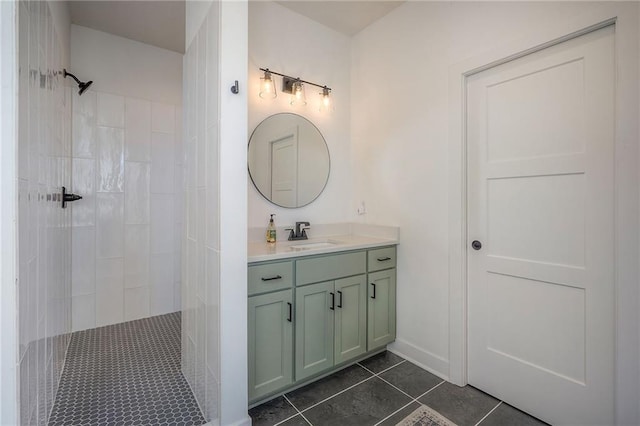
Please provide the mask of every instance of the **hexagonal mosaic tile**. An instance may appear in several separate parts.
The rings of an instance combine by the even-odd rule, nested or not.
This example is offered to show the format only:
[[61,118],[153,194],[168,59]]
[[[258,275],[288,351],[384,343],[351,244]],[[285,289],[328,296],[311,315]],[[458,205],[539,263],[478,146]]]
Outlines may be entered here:
[[203,425],[205,420],[188,385],[181,372],[181,316],[179,312],[73,333],[55,401],[48,425]]

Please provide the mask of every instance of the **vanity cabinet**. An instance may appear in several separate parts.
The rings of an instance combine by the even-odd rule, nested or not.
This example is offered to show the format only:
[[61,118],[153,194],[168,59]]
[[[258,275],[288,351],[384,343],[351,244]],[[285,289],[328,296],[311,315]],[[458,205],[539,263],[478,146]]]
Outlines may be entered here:
[[292,384],[293,376],[293,289],[255,296],[248,298],[248,364],[249,400],[268,394]]
[[395,340],[396,330],[396,284],[395,269],[390,269],[369,274],[368,303],[368,313],[367,326],[368,330],[367,347],[369,351],[382,347]]
[[296,380],[301,380],[324,371],[336,365],[352,359],[366,352],[366,275],[361,275],[296,288],[296,349],[295,354]]
[[395,339],[396,312],[395,305],[395,282],[396,246],[387,247],[317,255],[301,256],[280,261],[261,262],[250,264],[248,273],[249,313],[248,323],[249,377],[249,398],[251,402],[302,383],[340,366],[344,366],[380,349]]
[[367,329],[368,327],[367,350],[370,351],[382,347],[395,340],[396,330],[396,247],[387,247],[368,251],[368,308]]

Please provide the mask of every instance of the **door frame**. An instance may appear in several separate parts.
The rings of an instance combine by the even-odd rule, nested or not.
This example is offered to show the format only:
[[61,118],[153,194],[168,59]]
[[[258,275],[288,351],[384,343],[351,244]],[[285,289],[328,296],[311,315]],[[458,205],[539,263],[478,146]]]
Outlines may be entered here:
[[639,290],[637,284],[640,276],[637,265],[639,257],[640,212],[639,208],[638,147],[639,90],[638,83],[638,22],[640,15],[637,9],[618,4],[601,4],[572,20],[541,27],[532,33],[498,48],[451,66],[449,70],[449,250],[449,381],[461,386],[468,384],[467,371],[467,278],[467,195],[466,84],[469,77],[480,72],[610,25],[615,25],[616,67],[615,117],[614,236],[614,257],[615,267],[614,290],[616,303],[615,312],[615,375],[614,398],[617,424],[637,424],[640,420],[640,409],[636,406],[640,396],[640,342],[638,326]]

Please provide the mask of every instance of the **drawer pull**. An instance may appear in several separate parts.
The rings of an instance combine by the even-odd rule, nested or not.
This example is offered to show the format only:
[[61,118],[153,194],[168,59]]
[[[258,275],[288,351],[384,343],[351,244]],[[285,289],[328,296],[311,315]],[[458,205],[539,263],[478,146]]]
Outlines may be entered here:
[[373,291],[371,297],[373,299],[377,298],[376,297],[376,285],[375,283],[371,283],[371,284],[373,287]]
[[277,275],[273,277],[267,277],[269,278],[262,277],[261,280],[264,281],[268,281],[282,279],[282,277],[281,275]]
[[330,308],[331,310],[335,310],[335,294],[332,292],[330,292],[331,298],[331,304]]
[[289,302],[287,302],[288,306],[288,316],[287,320],[288,322],[292,322],[292,304]]
[[379,262],[391,260],[391,258],[389,257],[383,257],[381,258],[377,258],[377,261],[381,261]]
[[338,308],[342,308],[343,307],[342,302],[343,304],[342,299],[342,291],[337,291],[337,292],[339,296],[339,301],[337,306]]

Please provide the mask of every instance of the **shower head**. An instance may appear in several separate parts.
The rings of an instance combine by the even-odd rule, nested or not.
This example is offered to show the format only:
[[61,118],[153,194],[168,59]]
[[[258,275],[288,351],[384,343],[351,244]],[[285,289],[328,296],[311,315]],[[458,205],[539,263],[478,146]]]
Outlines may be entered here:
[[79,83],[79,95],[82,95],[83,92],[88,89],[88,87],[94,82],[92,81],[87,81],[89,82]]
[[76,77],[72,74],[67,72],[66,69],[63,69],[63,74],[65,79],[68,76],[72,77],[76,82],[78,84],[79,90],[78,94],[81,95],[84,93],[93,82],[94,81],[83,82],[81,81]]

